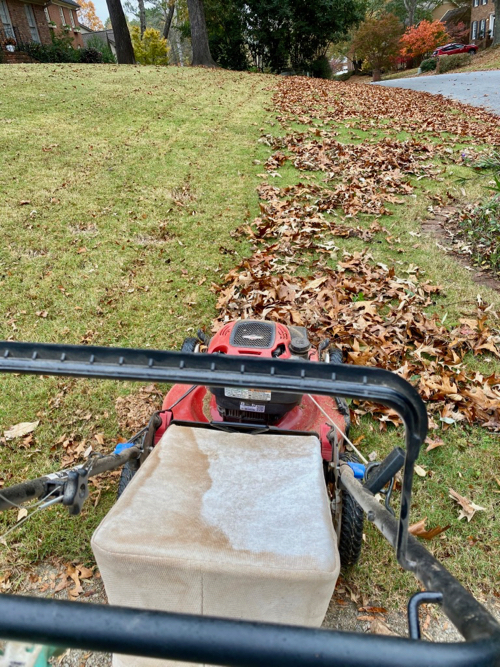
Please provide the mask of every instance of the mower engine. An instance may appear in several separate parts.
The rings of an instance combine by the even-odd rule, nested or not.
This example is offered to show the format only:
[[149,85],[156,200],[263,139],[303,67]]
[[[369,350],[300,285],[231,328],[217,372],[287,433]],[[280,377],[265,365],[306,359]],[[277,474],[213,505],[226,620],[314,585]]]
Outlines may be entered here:
[[[318,351],[312,347],[308,337],[307,331],[304,327],[286,326],[282,324],[266,321],[242,320],[224,325],[208,344],[208,353],[253,356],[284,359],[297,358],[318,361]],[[275,425],[289,412],[301,402],[303,395],[244,388],[220,388],[208,387],[215,398],[218,411],[224,421],[239,423],[243,422],[259,423],[267,425]]]

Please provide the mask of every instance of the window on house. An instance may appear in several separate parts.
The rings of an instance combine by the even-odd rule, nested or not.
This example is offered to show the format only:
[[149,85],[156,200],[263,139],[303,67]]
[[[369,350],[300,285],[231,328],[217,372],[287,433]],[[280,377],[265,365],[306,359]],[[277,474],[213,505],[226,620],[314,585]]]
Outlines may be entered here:
[[472,22],[471,35],[471,40],[475,40],[477,37],[477,21],[473,21],[475,22]]
[[33,7],[31,4],[24,4],[28,25],[30,30],[31,38],[32,42],[40,43],[40,39],[35,18]]
[[5,0],[0,0],[0,21],[2,25],[6,38],[12,37],[13,38],[15,37],[10,17]]
[[64,15],[63,9],[60,5],[59,9],[61,21],[62,26],[63,25],[67,24],[66,23]]
[[481,4],[484,5],[486,5],[488,1],[489,0],[481,0]]
[[496,14],[491,14],[489,18],[489,35],[492,39],[494,36],[495,16],[495,15]]
[[479,29],[479,38],[484,38],[486,33],[486,19],[482,19],[480,22]]
[[50,15],[48,9],[48,7],[44,7],[44,11],[47,22],[50,23],[51,21]]
[[474,7],[478,7],[479,5],[479,0],[473,0],[473,5]]
[[74,19],[73,10],[68,10],[70,19],[71,27],[74,28],[75,28],[75,23]]

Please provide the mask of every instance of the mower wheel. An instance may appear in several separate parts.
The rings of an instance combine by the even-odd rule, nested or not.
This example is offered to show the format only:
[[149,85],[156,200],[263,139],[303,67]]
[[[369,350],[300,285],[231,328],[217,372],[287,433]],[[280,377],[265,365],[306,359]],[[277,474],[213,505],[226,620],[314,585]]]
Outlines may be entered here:
[[135,474],[136,470],[132,468],[129,462],[126,462],[122,468],[118,487],[117,494],[117,500],[121,496]]
[[199,347],[200,343],[199,339],[195,337],[189,337],[184,340],[181,348],[181,352],[186,353],[192,353],[197,352]]
[[[340,537],[338,546],[342,568],[350,567],[354,565],[358,562],[360,556],[363,540],[363,533],[364,515],[361,507],[347,491],[342,491],[342,508],[340,532]],[[346,452],[340,455],[340,460],[350,462],[359,462],[355,455]]]
[[333,348],[330,352],[330,363],[337,364],[342,364],[343,362],[343,354],[341,350],[337,348]]

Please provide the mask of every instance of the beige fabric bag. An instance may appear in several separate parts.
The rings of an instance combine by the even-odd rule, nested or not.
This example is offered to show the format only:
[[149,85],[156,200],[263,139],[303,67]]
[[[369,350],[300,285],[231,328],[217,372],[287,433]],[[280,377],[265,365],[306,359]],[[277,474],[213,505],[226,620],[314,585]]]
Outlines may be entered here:
[[[340,564],[323,474],[319,440],[314,436],[295,436],[234,434],[208,429],[171,426],[137,473],[121,497],[94,533],[92,546],[111,604],[242,619],[313,626],[319,626],[324,618],[338,576]],[[115,655],[112,663],[117,667],[138,667],[187,664]]]

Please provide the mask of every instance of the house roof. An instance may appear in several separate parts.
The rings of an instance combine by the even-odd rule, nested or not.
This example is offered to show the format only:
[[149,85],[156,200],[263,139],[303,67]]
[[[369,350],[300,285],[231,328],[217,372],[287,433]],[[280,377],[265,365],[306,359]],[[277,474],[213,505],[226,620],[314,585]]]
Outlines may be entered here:
[[463,21],[466,25],[470,23],[471,8],[469,4],[464,6],[455,8],[447,11],[440,20],[443,24],[456,24]]
[[86,38],[97,37],[103,41],[115,45],[114,34],[112,29],[107,29],[99,31],[90,31],[86,34],[83,34],[84,41],[86,42]]
[[73,0],[53,0],[47,4],[51,4],[56,5],[68,6],[72,8],[79,9],[80,5],[76,2]]

